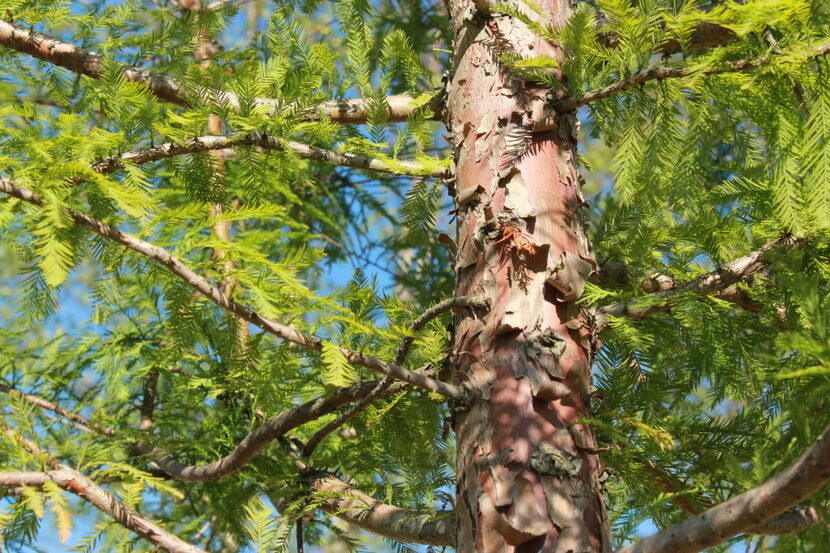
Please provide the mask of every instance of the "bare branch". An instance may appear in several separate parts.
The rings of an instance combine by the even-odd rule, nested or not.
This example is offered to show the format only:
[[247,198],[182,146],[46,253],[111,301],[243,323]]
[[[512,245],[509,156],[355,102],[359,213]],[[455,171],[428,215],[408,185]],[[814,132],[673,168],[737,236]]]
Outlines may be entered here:
[[209,2],[206,0],[174,0],[174,7],[185,10],[192,11],[214,11],[229,7],[239,7],[252,2],[255,0],[216,0]]
[[332,395],[310,401],[286,411],[270,419],[249,434],[226,456],[209,464],[188,466],[180,463],[171,455],[149,444],[139,444],[139,450],[146,454],[160,469],[175,479],[184,482],[203,482],[216,480],[233,474],[239,471],[258,453],[273,441],[283,436],[290,430],[327,414],[365,395],[376,386],[377,382],[369,381],[342,388]]
[[597,314],[597,332],[607,329],[609,316],[621,317],[625,316],[639,321],[653,314],[671,311],[672,300],[680,294],[691,292],[701,295],[715,295],[728,292],[733,285],[759,272],[770,263],[764,258],[765,254],[775,250],[792,248],[806,241],[802,238],[796,238],[786,234],[735,260],[718,269],[714,270],[678,287],[670,277],[662,278],[653,277],[651,286],[645,289],[655,290],[646,303],[636,299],[623,303],[617,303],[599,307]]
[[[328,396],[315,399],[283,412],[267,421],[250,433],[226,456],[214,462],[204,465],[185,465],[178,462],[172,455],[150,443],[143,442],[136,445],[136,450],[147,457],[165,473],[174,479],[185,482],[199,482],[212,481],[234,474],[243,468],[252,458],[269,444],[285,435],[290,430],[335,411],[341,407],[364,396],[377,386],[378,381],[367,381],[338,389]],[[15,395],[30,404],[56,413],[73,422],[81,425],[87,429],[109,437],[114,437],[118,434],[115,430],[96,424],[84,417],[71,412],[52,402],[47,401],[37,396],[22,394],[18,391],[4,386],[0,390]],[[389,393],[394,393],[402,389],[402,385],[398,384],[390,387]]]
[[290,151],[301,158],[336,165],[401,175],[441,178],[449,176],[447,169],[433,169],[415,161],[403,160],[387,160],[349,153],[341,153],[260,133],[237,133],[239,134],[207,135],[182,143],[167,143],[156,147],[132,151],[104,159],[93,164],[93,170],[103,174],[109,174],[122,168],[124,163],[143,164],[190,153],[228,149],[238,146],[255,146],[266,150],[283,151]]
[[0,384],[0,392],[6,393],[32,405],[51,411],[75,423],[106,436],[110,436],[115,435],[113,431],[87,418],[63,408],[56,403],[52,402],[40,397],[24,393],[10,386]]
[[456,538],[455,512],[451,511],[440,511],[436,513],[424,513],[384,503],[353,487],[332,475],[315,475],[308,483],[313,490],[322,494],[324,498],[321,506],[323,510],[370,532],[404,542],[454,547]]
[[[230,454],[223,459],[209,465],[186,467],[178,463],[169,455],[147,444],[138,447],[151,455],[158,454],[164,459],[162,470],[175,479],[190,482],[211,480],[232,474],[242,466],[224,474],[208,473],[220,466],[226,471],[245,457],[244,464],[270,442],[282,436],[292,428],[328,413],[360,396],[375,386],[377,382],[364,382],[338,391],[327,398],[314,400],[275,417],[251,434]],[[329,500],[321,507],[329,513],[359,525],[353,517],[363,517],[364,528],[402,541],[453,546],[455,537],[455,514],[451,511],[443,511],[429,519],[415,537],[410,526],[425,520],[426,515],[386,505],[377,516],[367,517],[358,510],[352,501],[359,498],[364,504],[364,508],[371,507],[379,502],[338,480],[326,474],[327,483],[321,484],[320,490],[349,490],[348,499]],[[814,508],[808,507],[785,512],[750,528],[745,532],[763,535],[776,535],[803,531],[821,522],[818,512]],[[96,431],[108,436],[115,436],[115,431],[93,423],[84,417],[72,413],[51,402],[5,387],[4,391],[17,394],[29,403],[55,412],[86,427],[97,426]],[[665,491],[675,494],[681,493],[681,484],[650,461],[646,461],[645,468],[654,476]],[[8,474],[38,475],[26,480],[0,473],[0,486],[40,485],[44,473],[12,473]],[[701,510],[682,496],[677,496],[683,500],[672,501],[687,513],[696,514]]]
[[827,427],[808,450],[804,452],[795,463],[758,486],[688,519],[682,523],[621,549],[616,553],[695,553],[716,545],[732,536],[749,531],[806,499],[824,487],[830,477],[830,465],[827,461],[830,456],[830,427]]
[[[321,441],[345,423],[351,420],[387,391],[393,381],[389,376],[382,381],[366,396],[319,431],[306,443],[302,453],[303,457],[309,458]],[[413,333],[420,331],[427,323],[452,308],[483,309],[488,307],[487,299],[476,297],[469,297],[465,296],[446,299],[431,307],[415,320],[411,328]],[[414,336],[407,336],[402,340],[393,362],[398,365],[403,364],[414,341]]]
[[80,497],[111,517],[124,527],[157,546],[172,553],[206,553],[205,551],[180,539],[150,520],[143,517],[123,503],[109,492],[75,469],[63,464],[40,449],[37,445],[0,423],[0,427],[6,435],[18,442],[23,448],[33,454],[46,457],[46,461],[52,471],[38,473],[21,472],[11,473],[0,473],[0,485],[10,486],[43,485],[48,478],[63,489]]
[[[405,542],[452,546],[455,542],[455,516],[453,511],[441,511],[435,514],[424,513],[382,503],[331,475],[313,477],[307,483],[311,489],[327,496],[320,507],[328,513],[373,532]],[[154,462],[174,479],[187,482],[204,482],[232,474],[266,445],[292,428],[323,415],[364,394],[378,383],[365,382],[346,388],[342,388],[329,397],[314,400],[275,417],[249,435],[230,455],[210,465],[186,467],[173,460],[171,456],[162,452],[162,459]],[[51,473],[27,472],[0,473],[0,487],[38,486],[51,477]],[[41,400],[29,403],[60,413],[68,412],[54,404]],[[146,443],[138,446],[151,456],[161,451]],[[43,454],[33,443],[23,440],[30,451]],[[90,426],[90,421],[77,415],[77,422]],[[392,394],[403,386],[397,384],[390,389]],[[107,436],[116,435],[114,430],[104,429]],[[62,466],[53,461],[51,467],[59,470]],[[40,400],[36,396],[25,396],[30,399]]]
[[[73,209],[67,209],[68,216],[77,224],[85,227],[99,235],[154,260],[203,295],[231,313],[271,334],[313,351],[322,351],[324,342],[320,339],[303,333],[293,327],[269,320],[255,311],[236,302],[221,292],[204,277],[195,272],[168,251],[115,228],[86,214]],[[439,381],[427,376],[358,352],[340,347],[341,354],[351,363],[377,371],[420,388],[452,398],[462,397],[465,393],[462,387]],[[43,203],[39,196],[30,190],[16,186],[12,181],[0,177],[0,191],[24,201],[42,207]]]
[[48,473],[42,472],[0,472],[0,487],[18,487],[22,486],[35,487],[41,487],[46,481],[50,480]]
[[[42,60],[93,78],[100,78],[103,72],[103,62],[100,57],[72,44],[29,30],[10,22],[0,19],[0,45],[22,52]],[[161,100],[181,105],[186,105],[184,92],[176,82],[166,77],[153,74],[137,67],[124,67],[123,77],[129,82],[139,82],[145,84],[151,92]]]
[[[758,57],[726,62],[721,66],[700,72],[684,67],[670,67],[660,66],[641,71],[628,78],[597,90],[587,92],[577,97],[566,99],[555,104],[554,109],[559,112],[567,112],[596,101],[603,100],[623,92],[643,85],[648,82],[655,82],[675,78],[687,77],[697,73],[708,76],[726,73],[747,71],[763,67],[775,59],[775,55]],[[830,45],[824,45],[814,49],[812,56],[816,57],[830,54]]]
[[813,507],[808,507],[804,508],[797,508],[791,511],[783,513],[760,524],[752,527],[746,532],[758,535],[779,535],[802,532],[821,523],[822,519],[817,510]]
[[[798,507],[791,511],[785,512],[749,529],[745,533],[759,535],[778,535],[801,532],[820,523],[822,518],[814,507]],[[691,500],[686,493],[688,489],[685,483],[666,471],[651,460],[647,459],[642,461],[645,469],[663,491],[672,495],[670,502],[692,516],[702,513],[703,509],[698,507],[699,502]],[[699,498],[710,507],[716,506],[714,503],[703,498]]]
[[[100,78],[103,72],[103,60],[98,56],[80,47],[0,19],[0,44],[7,47],[95,79]],[[173,78],[155,74],[137,67],[124,67],[123,76],[127,81],[142,83],[160,100],[180,105],[189,105],[187,94]],[[370,101],[366,99],[343,99],[324,102],[315,108],[308,116],[310,120],[326,117],[344,124],[363,124],[367,121]],[[419,109],[416,99],[406,94],[386,97],[388,122],[404,122]],[[235,108],[239,107],[238,95],[228,91],[208,91],[206,95]],[[283,103],[274,99],[260,98],[255,100],[255,106],[268,108],[269,113],[274,114]],[[433,113],[433,119],[440,120],[442,109],[441,94],[435,93],[428,103]]]

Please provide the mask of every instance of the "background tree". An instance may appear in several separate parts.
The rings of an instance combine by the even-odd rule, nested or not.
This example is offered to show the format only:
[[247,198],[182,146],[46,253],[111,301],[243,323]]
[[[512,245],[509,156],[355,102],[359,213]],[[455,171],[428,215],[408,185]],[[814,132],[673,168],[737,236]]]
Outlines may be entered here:
[[359,527],[403,550],[413,544],[464,551],[692,552],[744,542],[751,551],[824,551],[829,541],[825,484],[830,477],[830,289],[830,9],[823,0],[684,1],[449,0],[442,4],[377,0],[247,2],[243,0],[6,1],[0,11],[0,118],[0,229],[3,239],[0,472],[2,544],[15,551],[33,547],[50,533],[84,551],[159,548],[176,552],[378,547]]

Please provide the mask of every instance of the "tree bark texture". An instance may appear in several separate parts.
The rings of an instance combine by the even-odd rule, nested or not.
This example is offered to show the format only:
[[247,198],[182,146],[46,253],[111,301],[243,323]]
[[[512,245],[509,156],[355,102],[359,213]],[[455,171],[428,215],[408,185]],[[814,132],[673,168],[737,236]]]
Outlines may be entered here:
[[[469,400],[452,405],[458,442],[457,467],[458,552],[514,552],[589,553],[609,551],[608,522],[599,479],[600,469],[592,430],[580,421],[590,413],[591,353],[596,345],[592,330],[576,303],[584,288],[584,280],[596,267],[580,213],[583,202],[575,160],[576,144],[575,117],[568,113],[536,133],[547,112],[548,90],[523,81],[498,59],[508,51],[527,59],[539,55],[560,57],[558,48],[533,34],[523,23],[504,14],[480,12],[472,0],[447,1],[455,27],[454,56],[447,86],[446,121],[455,150],[455,179],[452,187],[457,217],[457,296],[484,296],[492,307],[484,317],[462,313],[455,318],[452,360],[458,380],[471,388]],[[570,16],[569,0],[541,0],[548,22],[561,25]]]

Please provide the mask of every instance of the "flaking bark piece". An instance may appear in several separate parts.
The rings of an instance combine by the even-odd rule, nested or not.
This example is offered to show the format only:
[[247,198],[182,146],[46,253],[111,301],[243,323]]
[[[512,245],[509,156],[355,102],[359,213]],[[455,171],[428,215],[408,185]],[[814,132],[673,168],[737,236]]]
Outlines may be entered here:
[[564,252],[561,257],[559,265],[547,277],[546,282],[555,288],[561,294],[560,301],[567,302],[574,302],[578,300],[584,291],[585,285],[585,281],[593,270],[592,264],[582,259],[578,256],[570,252]]

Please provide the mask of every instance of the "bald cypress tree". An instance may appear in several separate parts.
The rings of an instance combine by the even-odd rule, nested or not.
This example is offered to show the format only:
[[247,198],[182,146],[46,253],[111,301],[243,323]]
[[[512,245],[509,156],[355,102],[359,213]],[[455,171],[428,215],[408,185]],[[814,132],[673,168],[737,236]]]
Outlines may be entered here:
[[830,11],[823,0],[678,1],[674,0],[447,0],[442,2],[242,0],[8,0],[0,10],[0,232],[2,236],[0,368],[0,544],[13,551],[41,546],[82,551],[161,550],[176,552],[420,549],[471,552],[627,553],[720,551],[734,543],[753,551],[824,551],[828,545],[826,484],[830,474],[830,108]]

